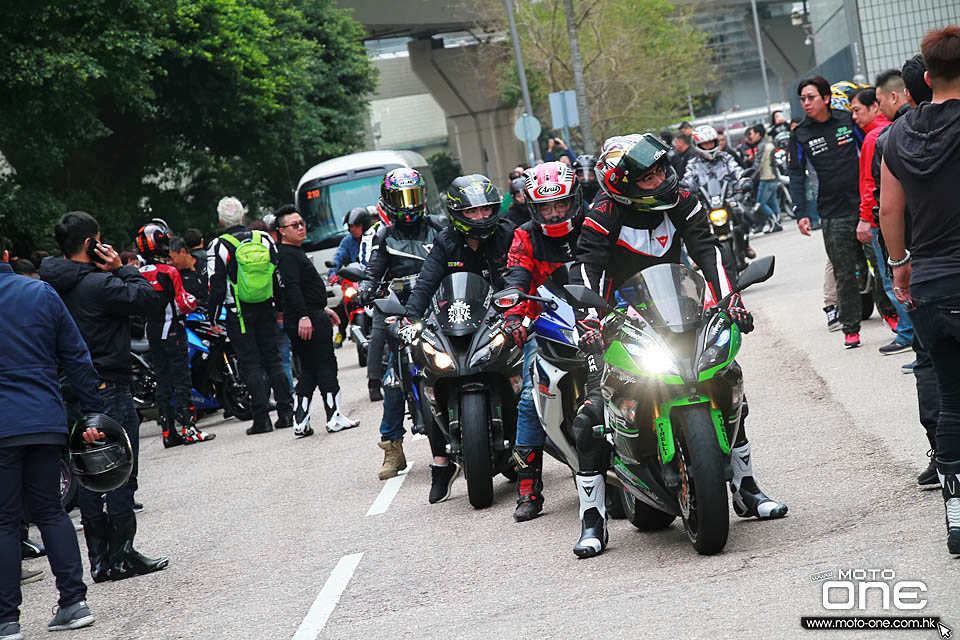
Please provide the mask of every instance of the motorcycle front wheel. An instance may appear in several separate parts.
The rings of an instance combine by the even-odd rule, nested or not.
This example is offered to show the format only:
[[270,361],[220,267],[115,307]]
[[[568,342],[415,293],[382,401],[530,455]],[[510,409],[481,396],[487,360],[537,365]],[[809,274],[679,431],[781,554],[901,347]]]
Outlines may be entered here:
[[493,502],[493,475],[489,423],[489,409],[486,395],[482,392],[470,392],[462,395],[460,401],[460,425],[462,437],[462,453],[469,500],[472,506],[477,509],[488,508]]
[[683,414],[681,437],[676,440],[678,459],[681,475],[681,485],[678,491],[683,523],[689,539],[700,555],[712,555],[722,551],[728,539],[729,527],[729,513],[725,466],[727,457],[720,448],[714,426],[707,405],[690,406]]

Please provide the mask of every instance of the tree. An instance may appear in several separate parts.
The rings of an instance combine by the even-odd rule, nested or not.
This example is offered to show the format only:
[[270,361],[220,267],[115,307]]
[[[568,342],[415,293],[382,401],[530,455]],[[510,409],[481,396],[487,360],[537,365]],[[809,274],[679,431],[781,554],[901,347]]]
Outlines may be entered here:
[[[710,73],[704,35],[692,26],[687,12],[678,10],[667,0],[574,0],[574,12],[581,53],[587,102],[598,142],[611,135],[652,129],[676,120],[687,102],[687,86],[701,86]],[[534,109],[541,121],[550,122],[545,96],[549,92],[572,89],[574,83],[567,24],[564,14],[564,0],[515,0],[517,25],[528,74],[536,78],[537,91],[531,88]],[[508,72],[513,56],[507,47],[491,48],[499,57],[490,67],[498,69],[504,99],[509,99],[515,91],[515,75]],[[506,19],[496,14],[493,2],[482,20],[486,30],[491,30]],[[589,153],[597,150],[583,149]]]
[[458,159],[448,153],[442,152],[438,152],[427,158],[427,160],[434,178],[438,190],[442,193],[448,188],[452,181],[462,174],[462,169]]
[[361,144],[368,96],[376,78],[362,43],[363,28],[329,0],[53,0],[44,4],[15,3],[7,9],[0,35],[0,149],[14,170],[0,181],[0,226],[16,228],[19,240],[49,247],[53,222],[66,210],[86,209],[100,219],[104,236],[117,245],[126,245],[139,225],[152,215],[166,218],[177,231],[189,226],[212,229],[216,200],[227,194],[239,196],[253,212],[292,201],[292,188],[303,169],[322,159],[350,151]]

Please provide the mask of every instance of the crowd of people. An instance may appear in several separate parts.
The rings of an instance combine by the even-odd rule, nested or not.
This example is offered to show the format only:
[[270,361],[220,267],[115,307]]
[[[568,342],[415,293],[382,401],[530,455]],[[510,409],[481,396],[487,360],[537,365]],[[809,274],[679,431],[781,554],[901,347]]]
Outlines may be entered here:
[[[597,155],[576,155],[561,139],[551,138],[546,162],[510,173],[507,199],[486,175],[461,175],[443,192],[444,212],[428,211],[426,179],[414,168],[393,169],[383,177],[375,218],[365,207],[345,212],[346,233],[327,276],[336,283],[339,267],[358,262],[366,268],[356,296],[368,305],[389,287],[407,308],[395,334],[385,330],[390,319],[375,312],[367,368],[369,399],[384,402],[378,444],[384,455],[378,478],[393,478],[408,466],[403,446],[406,409],[397,355],[402,344],[412,342],[443,278],[458,271],[481,275],[493,288],[533,294],[558,268],[570,263],[569,279],[608,299],[629,277],[649,266],[693,260],[707,284],[711,300],[745,334],[753,330],[753,317],[734,290],[696,188],[710,178],[743,182],[745,167],[768,233],[782,230],[773,138],[788,134],[790,189],[799,231],[805,237],[820,228],[828,260],[824,281],[828,328],[842,328],[845,348],[860,347],[861,302],[858,275],[865,255],[875,264],[887,295],[895,338],[878,350],[885,355],[914,350],[920,418],[930,442],[930,463],[918,484],[942,487],[950,553],[960,554],[960,261],[960,221],[949,190],[960,178],[960,27],[953,26],[927,34],[920,54],[877,76],[875,86],[833,85],[818,75],[801,80],[797,91],[806,116],[788,123],[781,112],[748,128],[741,149],[729,149],[723,130],[683,123],[676,134],[632,134],[607,138]],[[98,220],[83,211],[65,213],[54,230],[61,257],[15,258],[0,236],[0,344],[10,365],[0,366],[0,412],[9,417],[0,426],[0,640],[19,640],[20,584],[37,576],[21,572],[22,555],[46,552],[61,596],[50,631],[92,625],[76,532],[60,503],[57,468],[65,445],[94,449],[115,428],[131,451],[128,474],[111,490],[80,489],[78,503],[93,581],[118,580],[163,570],[170,559],[148,557],[134,548],[140,419],[131,396],[131,318],[142,317],[157,377],[156,408],[165,448],[211,442],[216,436],[199,428],[191,397],[184,318],[199,311],[232,342],[253,413],[248,436],[288,427],[298,439],[314,434],[310,417],[313,395],[319,389],[328,433],[358,426],[343,413],[333,335],[343,318],[327,306],[327,285],[304,250],[308,224],[295,205],[282,205],[264,220],[250,222],[240,200],[225,196],[216,209],[223,232],[207,244],[196,229],[177,236],[162,219],[147,220],[134,237],[135,253],[121,253],[101,239]],[[608,541],[604,475],[611,459],[604,440],[592,435],[602,421],[601,362],[606,338],[598,309],[576,310],[576,341],[588,370],[575,421],[580,533],[573,552],[582,559],[603,553]],[[545,503],[542,470],[546,436],[532,398],[531,364],[538,349],[529,329],[540,308],[524,302],[504,312],[503,331],[524,353],[513,458],[518,475],[517,522],[537,518]],[[764,520],[785,517],[788,506],[765,495],[756,481],[744,409],[731,453],[730,491],[736,515]],[[429,503],[446,501],[461,470],[442,431],[432,421],[427,430],[432,458]],[[40,528],[46,550],[24,539],[25,521]],[[292,354],[299,366],[294,388],[289,362]],[[816,174],[815,199],[807,183]]]

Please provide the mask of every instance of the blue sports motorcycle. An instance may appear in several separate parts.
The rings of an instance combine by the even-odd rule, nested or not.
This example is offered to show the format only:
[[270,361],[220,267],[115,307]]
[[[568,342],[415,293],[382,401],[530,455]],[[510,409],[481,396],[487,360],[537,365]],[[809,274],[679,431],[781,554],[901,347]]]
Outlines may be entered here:
[[[193,312],[186,317],[185,324],[188,343],[188,357],[192,384],[191,397],[198,416],[224,409],[224,418],[235,417],[240,420],[252,419],[251,403],[245,386],[240,378],[236,355],[226,334],[215,330],[203,313]],[[131,341],[131,353],[134,364],[134,386],[133,395],[136,408],[141,415],[156,413],[156,375],[150,361],[149,344],[146,339]],[[225,319],[225,310],[219,318],[222,323]]]

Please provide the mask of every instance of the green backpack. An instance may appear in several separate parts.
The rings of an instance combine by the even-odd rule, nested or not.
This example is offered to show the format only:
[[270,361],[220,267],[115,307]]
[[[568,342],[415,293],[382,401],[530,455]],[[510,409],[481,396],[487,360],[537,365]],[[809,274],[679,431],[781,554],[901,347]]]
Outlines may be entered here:
[[273,297],[273,278],[275,266],[271,260],[270,247],[261,240],[262,232],[258,231],[252,231],[252,237],[242,241],[228,233],[219,237],[234,246],[237,266],[237,280],[232,282],[239,312],[240,302],[249,303],[258,303],[263,302]]

